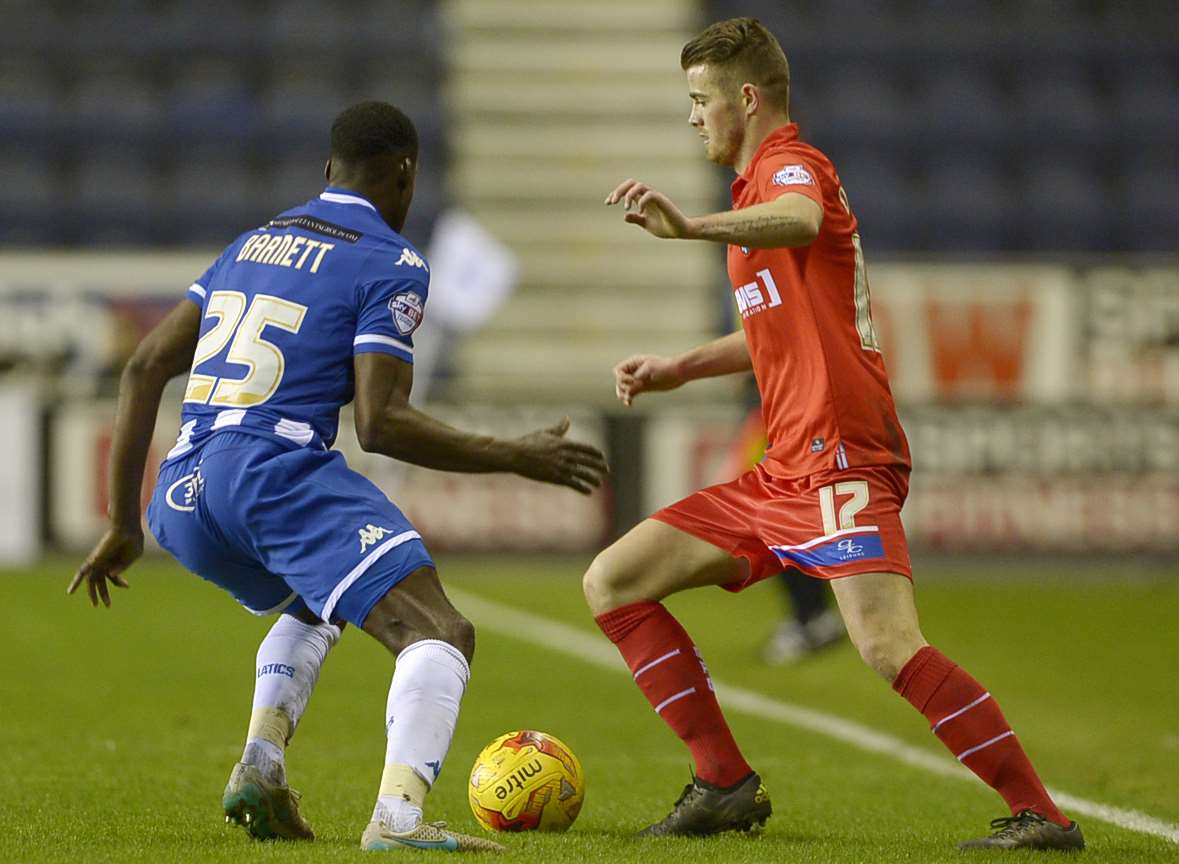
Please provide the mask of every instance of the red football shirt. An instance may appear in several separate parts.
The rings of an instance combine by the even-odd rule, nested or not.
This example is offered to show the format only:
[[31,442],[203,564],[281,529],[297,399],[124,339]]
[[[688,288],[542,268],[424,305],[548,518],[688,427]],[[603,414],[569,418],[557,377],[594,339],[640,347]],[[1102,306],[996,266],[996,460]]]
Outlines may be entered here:
[[869,291],[856,220],[832,163],[823,153],[799,140],[797,126],[791,123],[769,134],[746,169],[732,184],[733,209],[747,208],[792,192],[806,195],[824,208],[820,235],[807,247],[762,249],[728,246],[728,268],[760,392],[769,445],[764,465],[775,476],[791,478],[859,465],[910,465],[908,445],[896,412],[870,314]]

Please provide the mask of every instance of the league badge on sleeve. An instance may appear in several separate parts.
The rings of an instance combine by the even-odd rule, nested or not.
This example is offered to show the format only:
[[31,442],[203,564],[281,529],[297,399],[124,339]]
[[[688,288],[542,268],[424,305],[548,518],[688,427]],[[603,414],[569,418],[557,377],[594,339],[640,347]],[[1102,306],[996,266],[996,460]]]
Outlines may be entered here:
[[797,185],[816,185],[813,176],[803,164],[786,165],[773,175],[772,181],[774,185],[784,186]]
[[396,329],[402,336],[409,336],[416,330],[423,320],[423,301],[419,294],[406,291],[393,296],[388,303]]

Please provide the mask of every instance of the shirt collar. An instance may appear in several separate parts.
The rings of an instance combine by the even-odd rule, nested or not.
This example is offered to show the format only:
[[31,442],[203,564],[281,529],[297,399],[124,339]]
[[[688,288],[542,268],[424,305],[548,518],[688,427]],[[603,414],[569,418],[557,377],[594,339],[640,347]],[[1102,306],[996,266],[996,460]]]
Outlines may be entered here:
[[377,213],[376,207],[366,198],[352,190],[329,186],[319,195],[320,200],[331,203],[359,205],[367,208]]
[[733,181],[732,190],[735,197],[752,180],[759,162],[772,150],[781,145],[797,140],[799,136],[797,123],[789,123],[771,132],[762,142],[747,166],[744,172]]

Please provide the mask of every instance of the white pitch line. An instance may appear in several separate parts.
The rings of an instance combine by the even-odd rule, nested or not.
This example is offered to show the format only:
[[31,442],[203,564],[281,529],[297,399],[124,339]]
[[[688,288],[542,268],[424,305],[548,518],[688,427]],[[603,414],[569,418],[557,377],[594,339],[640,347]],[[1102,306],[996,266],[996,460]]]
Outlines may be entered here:
[[[979,782],[975,775],[955,761],[909,745],[892,736],[847,719],[782,701],[751,690],[714,681],[718,697],[726,708],[764,719],[792,725],[845,743],[866,751],[881,754],[934,774]],[[617,651],[604,637],[457,589],[448,586],[447,592],[461,610],[479,626],[508,637],[537,645],[613,671],[630,673]],[[1075,814],[1094,818],[1128,830],[1151,835],[1179,844],[1179,826],[1134,810],[1091,801],[1051,787],[1049,791],[1059,805]]]

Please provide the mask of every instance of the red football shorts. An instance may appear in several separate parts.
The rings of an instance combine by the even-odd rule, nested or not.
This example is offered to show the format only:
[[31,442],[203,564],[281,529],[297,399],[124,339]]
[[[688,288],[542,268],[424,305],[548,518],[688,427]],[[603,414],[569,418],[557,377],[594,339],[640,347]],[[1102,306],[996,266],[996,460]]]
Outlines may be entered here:
[[895,572],[911,579],[911,566],[900,512],[908,492],[908,468],[876,466],[834,470],[789,480],[773,477],[760,464],[733,481],[707,487],[656,513],[651,517],[712,544],[751,564],[748,578],[722,586],[735,592],[790,567],[816,578],[829,579],[869,572]]

